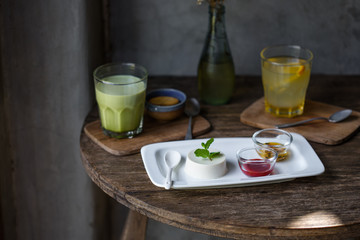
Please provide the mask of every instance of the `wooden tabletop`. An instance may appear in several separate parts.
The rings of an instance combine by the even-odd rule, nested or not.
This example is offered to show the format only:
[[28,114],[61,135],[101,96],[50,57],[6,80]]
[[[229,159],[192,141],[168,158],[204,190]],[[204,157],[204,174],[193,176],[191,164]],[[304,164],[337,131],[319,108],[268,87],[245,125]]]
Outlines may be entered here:
[[[325,166],[325,173],[317,176],[296,179],[288,182],[248,187],[196,190],[165,190],[152,184],[146,172],[139,153],[121,157],[110,154],[101,148],[82,132],[80,142],[83,165],[91,179],[105,192],[120,203],[149,217],[161,222],[184,229],[222,237],[241,239],[343,239],[360,237],[360,136],[357,132],[343,144],[332,146],[309,142]],[[211,131],[196,138],[225,137],[250,137],[257,129],[240,123],[240,113],[263,95],[260,77],[237,77],[235,96],[229,104],[221,106],[213,106],[202,104],[201,115],[210,121],[212,127]],[[307,95],[309,99],[360,111],[360,77],[350,76],[312,76]],[[190,97],[197,97],[196,78],[188,77],[149,77],[149,89],[164,87],[170,87],[182,90]],[[98,118],[95,108],[84,123],[90,122]]]

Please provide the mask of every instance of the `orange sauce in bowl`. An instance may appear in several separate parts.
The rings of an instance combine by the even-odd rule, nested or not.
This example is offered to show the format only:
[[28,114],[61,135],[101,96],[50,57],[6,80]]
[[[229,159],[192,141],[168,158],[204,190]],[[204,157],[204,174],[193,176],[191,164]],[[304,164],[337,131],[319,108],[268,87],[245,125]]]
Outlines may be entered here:
[[150,103],[154,105],[163,106],[169,106],[174,105],[180,102],[179,101],[177,98],[176,98],[168,96],[158,96],[150,99],[149,102]]
[[[278,155],[277,161],[281,161],[286,159],[288,155],[287,149],[285,148],[283,144],[275,142],[268,142],[266,143],[265,143],[264,147],[272,148],[273,150],[277,151]],[[263,149],[259,150],[259,155],[264,158],[267,158],[272,157],[268,155],[273,153],[269,152],[271,151],[266,151],[266,149]]]

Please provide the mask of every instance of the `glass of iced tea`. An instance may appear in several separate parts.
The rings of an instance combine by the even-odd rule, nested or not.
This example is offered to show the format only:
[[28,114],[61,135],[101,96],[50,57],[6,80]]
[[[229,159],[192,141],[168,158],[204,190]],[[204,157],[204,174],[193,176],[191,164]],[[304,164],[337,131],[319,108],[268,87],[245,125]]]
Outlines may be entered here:
[[274,115],[280,117],[292,117],[303,114],[306,93],[309,82],[313,55],[311,51],[302,47],[293,45],[283,45],[279,46],[273,46],[264,48],[261,52],[262,76],[262,81],[264,90],[265,110]]

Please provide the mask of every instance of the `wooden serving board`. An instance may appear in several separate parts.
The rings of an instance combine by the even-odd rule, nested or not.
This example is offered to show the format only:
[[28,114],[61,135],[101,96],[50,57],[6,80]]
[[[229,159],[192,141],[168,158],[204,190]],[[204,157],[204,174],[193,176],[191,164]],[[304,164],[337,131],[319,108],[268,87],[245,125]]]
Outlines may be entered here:
[[[112,154],[121,156],[133,154],[139,152],[142,146],[153,143],[184,139],[187,131],[189,119],[185,116],[173,121],[163,122],[152,119],[147,116],[144,119],[144,125],[143,132],[133,138],[127,139],[118,139],[109,137],[104,134],[100,124],[100,119],[85,125],[84,130],[88,137],[105,150]],[[192,132],[194,137],[198,136],[207,132],[211,129],[211,125],[208,120],[207,120],[201,116],[193,117],[193,130]]]
[[[266,128],[274,128],[275,125],[279,124],[290,123],[314,117],[328,117],[332,114],[344,108],[314,101],[306,101],[303,115],[292,118],[282,118],[276,117],[266,112],[265,113],[264,98],[261,98],[255,102],[242,112],[240,116],[240,121],[244,124],[263,129]],[[353,111],[351,116],[343,121],[338,123],[330,123],[324,120],[318,120],[294,127],[284,128],[284,130],[301,134],[308,140],[328,145],[334,145],[342,143],[355,134],[360,125],[360,112]]]

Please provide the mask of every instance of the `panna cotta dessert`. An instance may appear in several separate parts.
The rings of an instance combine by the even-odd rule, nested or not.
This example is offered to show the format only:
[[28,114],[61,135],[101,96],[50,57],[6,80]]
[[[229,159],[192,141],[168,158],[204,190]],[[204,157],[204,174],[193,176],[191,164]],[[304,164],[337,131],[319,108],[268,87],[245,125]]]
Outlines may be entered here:
[[[218,154],[210,160],[209,158],[199,157],[195,155],[195,149],[188,153],[185,164],[185,172],[190,176],[195,178],[204,179],[214,179],[219,178],[226,174],[227,170],[225,154],[221,153]],[[214,149],[209,149],[209,151],[214,152],[219,152]]]

